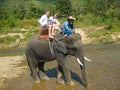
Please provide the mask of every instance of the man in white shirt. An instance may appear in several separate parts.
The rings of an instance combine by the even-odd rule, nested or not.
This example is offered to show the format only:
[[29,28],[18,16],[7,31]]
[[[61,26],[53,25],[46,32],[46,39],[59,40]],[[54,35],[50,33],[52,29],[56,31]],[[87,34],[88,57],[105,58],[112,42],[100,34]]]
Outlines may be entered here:
[[46,11],[46,13],[42,16],[41,17],[39,20],[40,26],[41,31],[42,29],[41,34],[46,34],[47,35],[48,33],[49,38],[55,38],[51,35],[51,31],[52,25],[51,25],[49,20],[48,17],[50,15],[50,11]]
[[46,13],[42,16],[41,17],[39,20],[40,26],[42,28],[48,28],[48,16],[50,15],[50,11],[46,11]]
[[51,27],[49,24],[49,21],[48,16],[50,15],[50,11],[46,11],[46,13],[42,16],[40,16],[42,17],[38,20],[40,24],[40,28],[41,32],[40,30],[40,36],[41,38],[48,37],[49,35],[50,38],[50,35],[49,34],[50,32],[49,33]]

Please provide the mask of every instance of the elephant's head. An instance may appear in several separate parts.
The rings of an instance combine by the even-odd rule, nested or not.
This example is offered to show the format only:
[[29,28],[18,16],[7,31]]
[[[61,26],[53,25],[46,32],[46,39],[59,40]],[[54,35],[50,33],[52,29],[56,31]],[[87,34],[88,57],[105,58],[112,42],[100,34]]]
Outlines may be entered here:
[[84,83],[83,83],[85,87],[87,86],[87,82],[85,72],[85,63],[84,59],[85,61],[84,56],[83,49],[82,45],[81,38],[80,34],[76,33],[71,35],[70,34],[67,38],[66,36],[64,43],[65,42],[67,53],[70,55],[72,55],[76,57],[78,62],[80,65],[82,76],[83,81],[84,79]]
[[78,33],[70,35],[67,37],[66,37],[64,42],[65,42],[67,53],[76,57],[79,58],[80,54],[82,50],[82,45],[81,38],[80,34],[76,34]]
[[82,45],[81,38],[80,34],[76,33],[71,35],[70,35],[63,39],[61,39],[63,44],[60,45],[62,46],[57,48],[60,50],[60,51],[69,55],[75,56],[76,57],[78,62],[80,65],[80,66],[82,73],[82,77],[85,83],[84,83],[86,87],[87,84],[85,72],[85,67],[84,58],[83,49]]
[[80,34],[76,33],[71,35],[70,35],[63,39],[59,38],[60,37],[64,37],[62,36],[58,36],[57,40],[58,39],[60,41],[61,39],[61,42],[59,42],[58,41],[57,49],[65,54],[67,54],[75,56],[75,57],[80,59],[80,56],[84,55],[83,54],[82,45],[81,38]]

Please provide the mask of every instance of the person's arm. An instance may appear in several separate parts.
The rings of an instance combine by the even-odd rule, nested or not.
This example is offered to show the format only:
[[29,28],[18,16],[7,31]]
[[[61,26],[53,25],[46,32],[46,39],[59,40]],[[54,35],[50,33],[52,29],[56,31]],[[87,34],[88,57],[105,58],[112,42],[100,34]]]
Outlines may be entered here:
[[60,25],[60,22],[56,19],[55,18],[55,23],[59,25]]
[[40,19],[39,22],[41,26],[44,26],[46,23],[45,19],[47,18],[43,15]]
[[69,27],[69,23],[67,22],[65,22],[64,25],[65,30],[69,31],[73,30]]
[[43,15],[39,20],[40,25],[42,25],[43,17]]
[[75,28],[73,24],[72,29],[72,33],[75,33]]

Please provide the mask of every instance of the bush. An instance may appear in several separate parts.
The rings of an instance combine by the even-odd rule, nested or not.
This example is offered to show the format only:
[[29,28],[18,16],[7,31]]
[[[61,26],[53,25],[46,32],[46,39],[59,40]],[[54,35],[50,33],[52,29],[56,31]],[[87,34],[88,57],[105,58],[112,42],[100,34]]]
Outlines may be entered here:
[[13,35],[12,37],[10,36],[6,36],[8,37],[0,38],[0,43],[7,43],[8,44],[15,41],[16,39]]
[[7,23],[7,21],[5,20],[0,20],[0,30],[5,27],[6,27]]
[[111,43],[113,41],[111,36],[109,35],[104,35],[106,36],[102,36],[99,40],[100,43]]
[[17,24],[17,22],[15,18],[11,16],[7,19],[7,23],[8,27],[12,28],[16,26]]

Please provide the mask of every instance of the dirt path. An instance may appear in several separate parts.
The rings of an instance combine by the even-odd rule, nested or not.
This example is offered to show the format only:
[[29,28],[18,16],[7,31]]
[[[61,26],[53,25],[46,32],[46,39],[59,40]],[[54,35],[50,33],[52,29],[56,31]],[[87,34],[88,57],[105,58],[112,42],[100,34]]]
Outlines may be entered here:
[[83,29],[79,29],[81,28],[77,29],[76,28],[76,33],[79,33],[80,34],[82,38],[82,42],[85,44],[92,42],[91,41],[87,36],[85,32],[84,33]]

